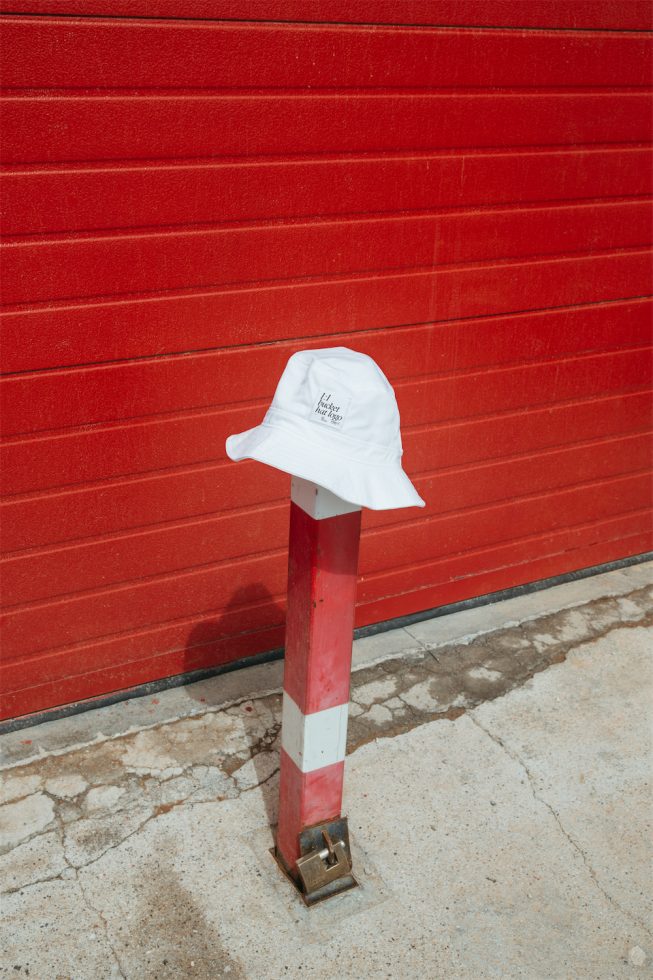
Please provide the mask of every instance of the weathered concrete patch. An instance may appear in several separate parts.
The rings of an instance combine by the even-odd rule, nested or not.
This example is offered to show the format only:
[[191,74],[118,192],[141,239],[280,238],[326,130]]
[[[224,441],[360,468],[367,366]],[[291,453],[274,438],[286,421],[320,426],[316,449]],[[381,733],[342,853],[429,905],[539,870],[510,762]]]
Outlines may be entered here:
[[151,774],[164,776],[177,775],[182,771],[177,758],[165,750],[161,743],[169,741],[159,730],[148,730],[137,734],[134,739],[125,743],[125,750],[121,759],[122,764],[127,771],[143,775]]
[[[602,598],[582,606],[541,617],[510,628],[487,633],[464,645],[435,646],[416,657],[413,650],[408,665],[400,659],[389,660],[360,672],[353,677],[352,701],[356,708],[350,719],[348,746],[350,751],[372,737],[402,732],[428,720],[496,698],[523,684],[536,673],[565,658],[569,650],[583,642],[607,633],[621,624],[619,603],[611,598]],[[359,710],[367,704],[371,693],[383,691],[378,680],[382,672],[389,674],[397,685],[392,696],[374,702],[392,713],[392,722],[385,714]],[[644,625],[653,623],[653,595],[649,587],[632,592],[626,599],[642,616],[636,620]],[[359,685],[364,689],[363,701],[357,701]]]
[[364,720],[371,722],[376,725],[382,725],[392,722],[393,718],[392,710],[381,704],[373,704],[363,716]]
[[10,893],[35,882],[58,877],[68,866],[64,853],[60,835],[56,829],[42,834],[20,844],[0,857],[0,880],[3,884],[3,890]]
[[7,849],[15,846],[21,842],[42,831],[51,824],[55,816],[55,808],[52,800],[42,793],[36,793],[21,799],[4,805],[0,810],[0,847]]
[[15,800],[25,797],[35,792],[41,785],[41,777],[38,773],[29,771],[25,774],[15,774],[9,773],[4,776],[0,786],[0,805]]
[[645,610],[642,605],[626,597],[621,597],[615,600],[619,612],[619,616],[621,620],[625,622],[629,621],[638,622],[644,619],[645,615]]
[[64,850],[66,859],[70,866],[77,869],[95,861],[107,851],[116,847],[142,827],[152,815],[154,811],[141,808],[133,808],[127,811],[119,811],[115,813],[109,813],[97,818],[82,818],[69,823],[64,831]]
[[279,759],[278,752],[262,751],[232,773],[233,779],[239,791],[254,788],[266,781],[279,770]]
[[65,799],[71,799],[82,794],[87,789],[88,784],[84,778],[78,773],[65,773],[47,780],[44,788],[49,795]]
[[106,810],[112,810],[118,802],[125,794],[125,788],[117,786],[100,786],[90,790],[86,796],[85,803],[86,810],[90,813]]
[[[79,976],[93,980],[120,975],[133,980],[167,977],[240,978],[313,976],[318,980],[367,977],[458,977],[464,980],[511,977],[630,978],[647,965],[651,945],[647,932],[596,883],[584,859],[548,805],[536,795],[521,762],[468,716],[424,724],[401,736],[370,743],[353,754],[348,765],[346,805],[354,839],[365,846],[355,851],[363,882],[362,892],[345,895],[313,911],[303,908],[266,851],[271,842],[265,797],[257,791],[223,803],[183,804],[146,823],[141,831],[79,872],[79,882],[56,882],[70,891],[44,892],[44,885],[27,888],[4,926],[11,937],[10,956],[29,949],[31,976]],[[531,725],[550,710],[562,690],[578,700],[584,679],[598,681],[592,666],[593,651],[582,651],[588,663],[580,672],[568,662],[491,705],[498,723],[527,740]],[[35,927],[52,920],[55,944],[29,942],[35,932]],[[642,860],[645,843],[641,839],[628,861]],[[557,674],[557,681],[546,692],[533,689]],[[96,943],[105,955],[104,963],[94,958]],[[632,685],[637,683],[637,673],[626,669]],[[521,707],[511,716],[512,700],[518,699]],[[79,948],[76,970],[70,959]]]
[[401,700],[412,708],[422,712],[433,714],[446,706],[439,702],[433,692],[437,687],[437,683],[430,676],[428,679],[414,684],[405,691],[401,692]]
[[484,666],[472,668],[466,673],[474,680],[484,680],[493,683],[498,682],[502,677],[502,672],[499,670],[488,668]]
[[356,703],[361,706],[366,706],[378,701],[385,701],[394,694],[397,686],[396,678],[383,675],[378,679],[371,680],[367,683],[356,683]]

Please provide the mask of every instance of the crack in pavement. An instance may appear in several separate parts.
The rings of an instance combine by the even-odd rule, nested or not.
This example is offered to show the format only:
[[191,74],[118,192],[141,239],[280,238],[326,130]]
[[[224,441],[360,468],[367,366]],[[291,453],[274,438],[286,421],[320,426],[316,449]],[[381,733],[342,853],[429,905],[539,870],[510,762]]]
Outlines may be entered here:
[[467,712],[467,716],[472,722],[479,729],[507,754],[509,758],[519,765],[526,776],[531,793],[536,802],[544,806],[553,818],[562,835],[579,856],[593,883],[610,904],[614,906],[625,918],[642,928],[647,935],[653,939],[653,933],[643,920],[623,907],[604,887],[599,880],[597,873],[591,864],[588,857],[580,845],[565,828],[557,811],[537,790],[533,776],[524,760],[515,749],[507,745],[503,739],[481,723],[472,710]]
[[88,911],[95,914],[102,924],[103,929],[107,944],[113,955],[120,976],[124,980],[128,980],[127,975],[124,970],[118,953],[112,942],[107,921],[103,913],[96,907],[92,903],[76,870],[75,871],[75,877],[80,893]]
[[212,800],[193,800],[189,797],[160,805],[135,828],[117,842],[107,847],[90,860],[79,864],[73,863],[66,854],[66,829],[58,816],[54,819],[48,830],[34,835],[20,844],[25,844],[40,836],[58,831],[62,850],[62,857],[66,864],[66,868],[56,874],[37,879],[11,888],[3,889],[0,894],[7,896],[22,892],[27,889],[56,880],[66,880],[63,876],[68,869],[77,877],[78,872],[90,868],[104,857],[108,853],[121,847],[129,840],[141,832],[145,826],[181,806],[191,808],[219,804],[228,799],[237,799],[241,796],[258,789],[270,782],[281,771],[278,765],[264,778],[252,785],[237,790],[236,796],[219,798]]
[[77,867],[71,863],[66,854],[65,845],[65,831],[61,818],[55,817],[55,826],[50,828],[49,833],[54,832],[58,835],[61,847],[61,856],[66,866],[56,874],[44,877],[13,888],[3,890],[2,895],[7,896],[22,892],[28,889],[55,881],[67,881],[74,879],[84,904],[89,912],[101,922],[107,945],[113,956],[120,976],[124,980],[128,980],[117,952],[111,940],[107,920],[101,911],[93,905],[79,876],[79,870],[87,865]]

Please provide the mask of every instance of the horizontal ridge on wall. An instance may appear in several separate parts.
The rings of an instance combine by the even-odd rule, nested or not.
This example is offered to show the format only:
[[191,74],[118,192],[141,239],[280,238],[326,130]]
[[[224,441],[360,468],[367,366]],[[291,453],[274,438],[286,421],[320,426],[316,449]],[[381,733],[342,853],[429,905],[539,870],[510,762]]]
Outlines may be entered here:
[[6,96],[3,101],[4,163],[201,157],[246,154],[318,153],[444,149],[458,147],[542,146],[543,133],[549,146],[583,143],[650,142],[653,130],[650,94],[636,92],[431,95],[339,95],[324,94],[266,95],[54,95]]
[[3,48],[3,77],[5,89],[23,88],[74,89],[156,89],[337,88],[486,88],[573,86],[625,87],[649,84],[653,60],[652,38],[637,34],[570,35],[562,44],[558,33],[427,29],[411,30],[341,24],[335,27],[280,24],[253,24],[185,22],[165,23],[94,20],[44,19],[34,22],[8,16],[0,25]]
[[[224,459],[224,441],[233,430],[233,415],[218,412],[171,419],[165,418],[106,427],[101,430],[78,432],[63,437],[24,441],[5,447],[3,468],[4,492],[24,493],[47,484],[53,487],[68,486],[107,478],[115,474],[139,473]],[[548,406],[528,412],[529,433],[524,432],[524,412],[503,416],[500,428],[493,418],[445,423],[424,432],[408,432],[404,441],[406,464],[410,472],[462,464],[503,454],[515,454],[536,448],[583,441],[618,432],[640,431],[650,426],[650,393],[635,392],[560,406]],[[230,466],[225,494],[231,500],[231,488],[239,485],[238,471]],[[241,416],[241,426],[254,425],[260,421],[260,412],[249,417]]]
[[[91,369],[17,375],[2,381],[3,428],[6,434],[26,432],[32,421],[32,406],[36,402],[42,406],[41,424],[46,429],[86,426],[92,422],[106,422],[160,415],[175,415],[194,409],[226,410],[225,424],[245,428],[252,418],[262,418],[268,394],[272,396],[276,379],[272,372],[256,386],[235,391],[233,375],[221,384],[218,359],[207,354],[180,357],[163,362],[155,360]],[[395,385],[404,430],[416,425],[512,411],[519,406],[563,401],[649,386],[652,375],[651,348],[643,345],[635,350],[574,357],[561,361],[487,369],[466,374],[460,365],[457,373],[449,378],[444,365],[433,376],[423,375],[416,381],[400,380]],[[65,393],[74,384],[80,403],[71,403]],[[93,416],[83,414],[87,404],[98,404]],[[124,391],[133,392],[129,401],[125,398]]]
[[[98,663],[101,668],[110,667],[112,657],[119,663],[137,659],[147,647],[173,651],[183,649],[187,637],[194,645],[218,639],[225,641],[283,626],[284,608],[284,593],[271,594],[262,583],[238,591],[238,601],[231,603],[225,612],[219,607],[206,609],[201,615],[202,639],[196,637],[200,630],[188,632],[196,622],[195,617],[182,617],[142,629],[115,633],[96,642],[101,653]],[[359,587],[366,594],[359,596],[358,606],[363,610],[376,592],[380,601],[407,592],[418,593],[422,587],[429,588],[437,581],[442,587],[483,572],[509,571],[511,557],[517,565],[527,558],[529,546],[536,542],[542,549],[539,555],[557,554],[565,539],[564,530],[546,534],[530,535],[508,543],[464,552],[456,556],[449,555],[415,566],[411,579],[406,578],[406,568],[360,579]],[[572,548],[599,544],[601,539],[614,542],[636,536],[641,540],[651,540],[650,508],[601,521],[585,523],[569,528]],[[83,666],[90,650],[83,641],[77,644],[37,653],[30,660],[30,671],[47,666],[41,678],[56,676],[61,670],[61,657],[66,656],[72,672]],[[1,671],[11,672],[13,665],[7,664]],[[383,582],[380,591],[375,582],[377,578]],[[641,548],[631,553],[636,554],[647,549]],[[509,564],[499,564],[507,558]],[[447,567],[452,570],[447,578]]]
[[[252,400],[272,394],[276,380],[289,356],[301,347],[344,346],[355,343],[360,350],[390,367],[394,379],[470,369],[552,359],[570,354],[645,346],[651,337],[649,326],[653,312],[653,297],[643,297],[483,317],[464,318],[405,325],[390,325],[344,333],[328,331],[328,324],[318,324],[313,336],[260,345],[244,342],[215,349],[186,352],[185,356],[195,358],[201,369],[209,360],[220,392],[232,391],[236,400]],[[44,370],[67,371],[76,365],[48,365],[48,357],[54,359],[56,352],[44,350],[33,342],[45,333],[45,324],[35,314],[12,317],[5,313],[3,324],[4,362],[17,374]],[[178,352],[155,355],[146,347],[133,350],[141,355],[117,360],[107,357],[105,366],[129,371],[137,361],[145,371],[149,361],[156,360],[162,367],[152,367],[155,373],[175,361]],[[415,360],[412,351],[415,343],[420,345],[421,357]],[[27,332],[27,324],[42,326],[42,331]],[[81,362],[80,367],[101,371],[100,367]],[[23,330],[14,332],[10,328],[23,322]],[[145,345],[149,341],[146,336],[138,339]],[[237,381],[233,373],[240,370],[241,376]]]
[[643,196],[653,194],[653,149],[643,146],[580,147],[549,150],[478,151],[472,148],[462,153],[360,156],[225,162],[219,160],[97,164],[12,166],[0,171],[0,211],[5,236],[183,225],[363,213],[393,213],[451,207],[510,205]]
[[[607,3],[603,0],[470,0],[401,0],[401,17],[397,11],[397,0],[312,0],[311,9],[307,11],[306,0],[112,0],[110,17],[168,18],[248,21],[351,23],[450,26],[570,29],[597,32],[608,30],[653,30],[653,14],[648,0],[633,0],[620,4]],[[107,15],[106,0],[0,0],[0,11],[11,13],[84,15]]]
[[176,351],[189,352],[318,336],[342,331],[344,323],[350,332],[395,326],[493,316],[651,296],[651,250],[637,250],[468,266],[342,278],[234,287],[188,294],[97,300],[91,303],[36,308],[5,313],[2,318],[3,352],[7,371],[31,358],[33,367],[52,366],[53,352],[61,362],[71,350],[81,364]]
[[431,215],[357,217],[282,223],[222,226],[215,228],[154,231],[5,240],[3,247],[3,299],[6,304],[72,300],[84,297],[141,293],[147,291],[211,288],[255,281],[261,283],[347,273],[383,272],[430,267],[434,269],[459,264],[566,255],[593,252],[646,247],[653,242],[650,199],[448,212]]
[[[540,410],[548,404],[563,408],[570,403],[580,407],[601,397],[627,396],[648,389],[651,379],[651,348],[585,358],[581,369],[576,359],[560,362],[551,362],[526,368],[493,372],[485,383],[481,375],[473,374],[400,384],[396,388],[404,421],[403,428],[407,444],[420,444],[424,432],[432,433],[434,427],[450,424],[471,422],[478,424],[495,421],[497,428],[522,414]],[[265,406],[238,414],[233,410],[217,413],[226,430],[238,430],[256,424],[262,418]],[[226,463],[223,447],[218,444],[213,462]],[[177,416],[169,419],[171,432],[183,419]],[[502,393],[509,384],[514,386],[509,398],[502,399]],[[50,441],[54,447],[65,445],[60,440],[54,439]],[[535,396],[531,392],[531,386],[543,386]],[[96,438],[101,440],[103,434],[99,431]],[[241,486],[240,495],[246,490]]]

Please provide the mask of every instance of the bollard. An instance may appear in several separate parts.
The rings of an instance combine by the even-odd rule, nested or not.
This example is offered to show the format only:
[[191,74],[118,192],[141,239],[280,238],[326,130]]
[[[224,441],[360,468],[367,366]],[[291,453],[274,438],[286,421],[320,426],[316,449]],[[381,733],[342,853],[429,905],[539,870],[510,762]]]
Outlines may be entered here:
[[225,449],[231,460],[254,459],[292,475],[287,620],[281,747],[279,820],[274,855],[285,874],[298,887],[307,905],[355,885],[346,817],[341,816],[357,566],[362,506],[382,510],[425,505],[403,469],[399,411],[391,384],[370,356],[342,347],[297,351],[289,359],[261,425],[228,437]]
[[[288,572],[288,598],[281,743],[279,816],[275,854],[284,871],[292,878],[310,903],[329,894],[353,886],[348,836],[341,815],[361,513],[361,508],[345,501],[325,489],[300,478],[292,478]],[[316,825],[326,825],[326,838],[308,834],[303,843],[302,834]],[[347,869],[334,852],[333,837],[343,845],[348,865]],[[300,862],[315,851],[327,850],[324,857]]]

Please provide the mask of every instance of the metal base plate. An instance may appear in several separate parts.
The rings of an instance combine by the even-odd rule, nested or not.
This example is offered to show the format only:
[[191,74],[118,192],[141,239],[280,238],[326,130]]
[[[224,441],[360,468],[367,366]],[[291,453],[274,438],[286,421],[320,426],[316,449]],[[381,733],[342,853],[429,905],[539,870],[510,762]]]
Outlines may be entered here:
[[288,867],[275,847],[270,851],[285,876],[301,896],[304,903],[309,907],[330,897],[358,886],[358,882],[351,871],[351,853],[347,817],[339,817],[326,823],[320,823],[304,829],[299,836],[300,857],[321,850],[326,842],[322,831],[327,831],[333,841],[343,842],[349,867],[349,872],[329,881],[309,892],[305,890],[304,883],[296,868],[292,869]]
[[310,907],[328,898],[351,889],[360,885],[352,873],[351,874],[335,880],[309,895],[303,892],[299,884],[290,873],[275,847],[270,849],[270,853],[285,877],[290,883],[299,895],[306,906]]

